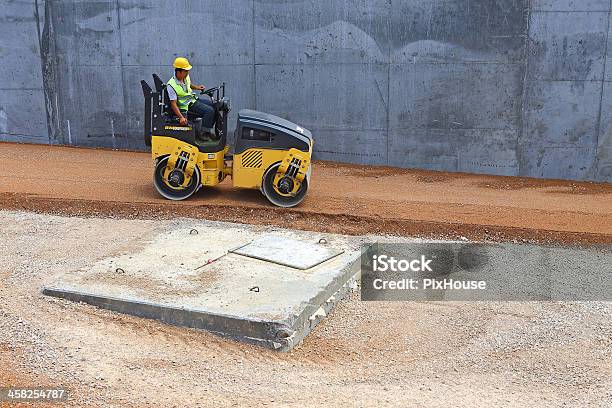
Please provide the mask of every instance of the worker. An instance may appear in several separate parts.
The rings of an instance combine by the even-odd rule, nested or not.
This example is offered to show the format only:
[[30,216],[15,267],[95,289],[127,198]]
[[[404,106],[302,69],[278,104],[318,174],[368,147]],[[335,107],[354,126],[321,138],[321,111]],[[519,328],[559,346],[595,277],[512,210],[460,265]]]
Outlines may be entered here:
[[197,85],[191,84],[189,73],[192,67],[187,59],[183,57],[177,57],[174,61],[173,66],[175,70],[175,75],[169,79],[167,89],[171,109],[178,119],[181,125],[187,125],[187,120],[186,116],[187,112],[197,117],[202,117],[202,126],[209,129],[214,126],[214,122],[215,112],[210,99],[200,99],[194,94],[193,90],[198,90],[202,91],[206,88],[202,85]]

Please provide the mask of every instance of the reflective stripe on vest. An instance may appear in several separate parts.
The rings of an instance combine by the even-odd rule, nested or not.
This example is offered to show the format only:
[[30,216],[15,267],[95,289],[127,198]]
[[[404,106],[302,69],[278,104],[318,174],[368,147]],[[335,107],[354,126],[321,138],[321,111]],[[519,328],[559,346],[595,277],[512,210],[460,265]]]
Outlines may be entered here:
[[184,81],[187,92],[180,83],[177,82],[174,76],[166,83],[173,88],[177,95],[177,105],[180,111],[187,111],[190,105],[198,98],[192,93],[190,81],[190,77],[188,75]]

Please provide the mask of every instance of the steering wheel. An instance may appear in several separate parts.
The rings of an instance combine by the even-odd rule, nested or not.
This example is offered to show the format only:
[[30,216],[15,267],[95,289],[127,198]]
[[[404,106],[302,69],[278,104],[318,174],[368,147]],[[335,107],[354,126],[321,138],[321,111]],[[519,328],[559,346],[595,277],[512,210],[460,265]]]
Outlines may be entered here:
[[207,95],[211,97],[213,97],[214,92],[216,92],[219,88],[220,87],[216,87],[207,89],[201,91],[201,94],[203,94]]

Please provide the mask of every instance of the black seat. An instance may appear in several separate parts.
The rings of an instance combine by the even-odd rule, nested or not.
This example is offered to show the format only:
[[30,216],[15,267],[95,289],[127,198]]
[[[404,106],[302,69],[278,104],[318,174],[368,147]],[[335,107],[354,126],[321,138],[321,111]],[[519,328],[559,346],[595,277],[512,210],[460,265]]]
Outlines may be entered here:
[[160,78],[157,74],[152,74],[156,90],[162,97],[162,101],[163,105],[162,112],[166,123],[178,123],[178,119],[172,110],[170,106],[170,101],[167,90],[167,86]]

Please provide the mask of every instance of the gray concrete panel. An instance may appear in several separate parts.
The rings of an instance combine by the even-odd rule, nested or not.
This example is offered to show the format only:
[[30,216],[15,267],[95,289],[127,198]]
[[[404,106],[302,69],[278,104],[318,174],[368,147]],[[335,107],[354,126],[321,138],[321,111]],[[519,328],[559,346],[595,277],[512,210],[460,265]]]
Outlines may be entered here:
[[595,180],[605,182],[612,182],[612,148],[604,147],[598,147],[597,152],[596,161],[597,159],[597,166]]
[[37,32],[38,24],[35,14],[35,6],[34,1],[27,1],[15,2],[3,0],[0,3],[0,42],[0,93],[4,89],[42,89],[42,75],[40,55],[39,38]]
[[96,66],[75,66],[62,73],[62,85],[59,89],[61,102],[60,109],[61,113],[60,118],[61,142],[67,144],[75,144],[89,146],[98,146],[124,148],[133,147],[126,141],[126,131],[121,66],[107,67],[103,70]]
[[601,122],[596,155],[597,167],[595,176],[595,180],[612,182],[612,83],[605,83],[603,90],[601,117]]
[[389,165],[398,167],[419,168],[431,170],[440,170],[457,171],[458,165],[458,161],[456,150],[449,147],[449,143],[457,140],[457,135],[464,132],[460,130],[411,129],[389,130],[389,144],[388,159]]
[[209,0],[205,2],[197,0],[186,0],[179,3],[159,0],[120,0],[120,18],[122,41],[122,56],[124,64],[141,66],[146,65],[162,65],[171,64],[175,56],[187,56],[193,65],[202,65],[213,64],[224,65],[253,63],[253,13],[251,3],[243,0]]
[[520,174],[525,176],[545,178],[582,179],[591,179],[595,162],[594,164],[595,149],[586,147],[564,146],[557,146],[553,147],[534,144],[519,145],[519,153],[521,156],[521,163]]
[[56,47],[58,53],[71,56],[70,62],[77,65],[114,66],[121,64],[121,42],[119,30],[119,18],[116,0],[78,1],[71,0],[52,2],[54,17],[54,32],[56,36]]
[[511,130],[474,130],[452,129],[398,129],[390,131],[389,138],[389,164],[393,166],[421,168],[433,170],[464,171],[504,175],[515,175],[519,172],[516,155],[516,145],[519,131]]
[[336,161],[360,164],[381,165],[387,165],[387,130],[335,130],[312,128],[311,130],[315,139],[314,150],[313,155],[316,160],[323,160]]
[[35,1],[22,1],[18,2],[2,0],[0,4],[0,57],[0,141],[7,141],[47,143],[49,140],[44,99],[39,37],[38,32],[44,23],[44,8],[37,13]]
[[409,65],[392,65],[390,76],[390,106],[389,125],[391,129],[423,128],[442,129],[516,129],[520,127],[520,105],[522,89],[523,68],[519,65],[481,64],[411,64]]
[[407,1],[393,0],[390,17],[390,39],[393,47],[392,62],[457,62],[466,61],[489,62],[521,62],[524,57],[525,43],[524,39],[527,33],[527,22],[528,2],[524,0],[479,0],[466,2],[462,0],[453,0],[435,1],[425,0]]
[[386,130],[388,97],[387,66],[375,64],[320,64],[318,65],[256,65],[257,109],[277,115],[309,128],[324,128],[332,130]]
[[606,53],[606,57],[604,77],[604,81],[612,82],[612,58],[609,57],[612,55],[612,45],[610,40],[611,36],[612,28],[612,12],[609,16],[608,27],[608,37]]
[[501,175],[508,176],[513,176],[518,175],[519,169],[517,154],[517,145],[519,134],[518,130],[469,130],[462,134],[456,149],[457,153],[457,170],[463,172]]
[[522,141],[547,147],[566,146],[591,148],[595,146],[597,135],[597,127],[601,94],[601,82],[579,81],[572,82],[558,81],[534,81],[527,84],[524,126]]
[[531,6],[533,11],[608,11],[610,8],[610,0],[531,0]]
[[603,12],[540,12],[531,14],[530,27],[530,33],[529,74],[531,79],[568,80],[602,80],[606,50],[606,43],[608,24],[608,12]]
[[389,47],[388,37],[390,8],[388,0],[352,0],[334,1],[322,0],[289,2],[288,1],[255,1],[255,60],[257,64],[301,64],[324,63],[356,63],[373,62],[384,63],[388,61]]
[[48,138],[47,125],[45,113],[44,100],[44,94],[42,90],[1,90],[2,96],[0,100],[0,140],[9,141],[29,141],[39,143],[48,143]]

